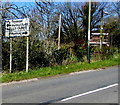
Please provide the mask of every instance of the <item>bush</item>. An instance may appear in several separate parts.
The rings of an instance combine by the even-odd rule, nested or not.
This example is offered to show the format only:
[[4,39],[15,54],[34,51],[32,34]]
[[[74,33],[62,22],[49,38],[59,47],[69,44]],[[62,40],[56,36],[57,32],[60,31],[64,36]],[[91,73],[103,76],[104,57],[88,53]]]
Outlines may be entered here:
[[[50,65],[50,61],[49,57],[51,57],[46,53],[43,45],[44,45],[40,40],[32,39],[30,39],[29,42],[29,68],[33,69],[43,67],[49,66]],[[12,42],[12,48],[13,46],[12,51],[12,72],[17,71],[21,71],[25,69],[26,65],[26,38],[22,37],[18,37],[20,38],[14,38]],[[9,40],[3,40],[2,51],[3,49],[2,54],[2,62],[3,70],[5,71],[9,71],[9,67],[10,61],[9,59],[10,53],[9,49],[10,50],[9,44],[10,44]]]
[[56,63],[61,65],[64,59],[65,60],[67,57],[68,52],[67,49],[58,49],[60,50],[55,50],[53,53],[54,58],[55,58]]
[[49,66],[49,62],[48,55],[44,52],[40,51],[42,52],[40,52],[35,51],[31,53],[32,55],[32,56],[29,61],[30,67],[32,69],[36,68],[45,67]]
[[75,45],[74,48],[75,54],[79,63],[79,61],[83,62],[85,60],[83,59],[84,57],[87,53],[86,52],[86,48],[81,46],[82,45]]
[[[12,72],[17,70],[18,71],[25,69],[26,57],[26,41],[23,37],[21,38],[13,38],[12,43]],[[2,48],[2,66],[4,71],[8,71],[9,69],[10,61],[9,57],[10,59],[10,44],[9,39],[5,39],[4,41],[3,39]]]
[[4,71],[8,69],[9,67],[9,51],[10,47],[9,46],[9,42],[4,42],[3,40],[2,47],[2,68]]
[[94,47],[91,49],[91,53],[92,55],[95,59],[96,60],[101,60],[110,59],[114,57],[116,53],[117,54],[118,53],[118,49],[114,47],[111,47],[103,46],[101,50],[99,47]]
[[43,43],[39,40],[33,40],[31,44],[30,45],[30,49],[29,53],[30,51],[29,56],[29,67],[32,69],[36,68],[45,67],[49,66],[50,62],[49,60],[49,56],[45,51],[44,46],[43,48]]

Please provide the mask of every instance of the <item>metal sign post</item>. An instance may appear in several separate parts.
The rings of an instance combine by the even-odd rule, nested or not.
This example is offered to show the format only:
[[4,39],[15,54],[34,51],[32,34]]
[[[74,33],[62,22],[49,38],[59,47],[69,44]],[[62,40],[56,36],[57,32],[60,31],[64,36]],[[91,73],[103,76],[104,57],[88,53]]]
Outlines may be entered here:
[[102,49],[102,46],[103,42],[102,44],[103,34],[103,20],[104,22],[103,13],[103,8],[102,11],[102,16],[100,29],[100,49]]
[[12,38],[10,38],[10,74],[12,70]]
[[26,50],[26,72],[28,72],[28,60],[29,48],[29,37],[27,37],[27,41]]
[[89,0],[89,12],[88,16],[89,14],[88,19],[88,63],[90,63],[90,22],[91,18],[90,20],[91,16],[91,0]]

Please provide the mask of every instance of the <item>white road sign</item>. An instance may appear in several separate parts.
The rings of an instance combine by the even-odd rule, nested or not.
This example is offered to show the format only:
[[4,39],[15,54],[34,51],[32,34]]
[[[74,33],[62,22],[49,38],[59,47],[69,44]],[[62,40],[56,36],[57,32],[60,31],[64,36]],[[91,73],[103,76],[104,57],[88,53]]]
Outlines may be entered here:
[[20,19],[10,20],[6,20],[5,25],[5,36],[8,37],[24,36],[29,36],[30,28],[30,23],[29,18],[23,18],[25,19]]

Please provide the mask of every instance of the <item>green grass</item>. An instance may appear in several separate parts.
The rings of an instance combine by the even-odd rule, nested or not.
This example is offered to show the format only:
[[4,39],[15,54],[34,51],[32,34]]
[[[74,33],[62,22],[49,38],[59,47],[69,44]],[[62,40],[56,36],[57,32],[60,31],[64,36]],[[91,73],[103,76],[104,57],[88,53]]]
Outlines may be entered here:
[[120,59],[118,58],[113,58],[115,59],[100,61],[94,62],[89,64],[87,63],[78,63],[66,65],[66,66],[64,65],[52,67],[46,67],[35,70],[29,70],[29,72],[27,73],[24,71],[14,73],[8,74],[7,73],[2,75],[1,81],[4,82],[18,81],[21,80],[34,78],[47,77],[61,74],[65,74],[73,72],[81,71],[85,70],[96,69],[106,67],[117,65],[118,65],[118,62],[120,62]]

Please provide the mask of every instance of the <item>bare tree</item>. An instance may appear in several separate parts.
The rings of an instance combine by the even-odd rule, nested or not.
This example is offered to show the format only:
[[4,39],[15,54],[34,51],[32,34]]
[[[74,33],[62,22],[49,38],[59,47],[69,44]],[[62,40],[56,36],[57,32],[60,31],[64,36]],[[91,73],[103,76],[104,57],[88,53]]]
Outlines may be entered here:
[[42,36],[42,39],[44,37],[49,39],[50,37],[53,33],[53,28],[55,28],[55,22],[59,21],[55,19],[55,7],[53,2],[49,2],[44,0],[39,1],[35,0],[36,4],[36,6],[33,11],[33,17],[31,18],[33,18],[35,22],[39,24],[39,31],[41,32],[38,34]]
[[35,8],[32,10],[32,14],[31,18],[33,21],[33,25],[34,37],[38,38],[40,40],[44,40],[46,51],[48,53],[52,52],[51,51],[51,46],[54,46],[54,39],[52,42],[51,37],[53,35],[55,31],[58,28],[59,24],[58,26],[59,13],[56,8],[56,4],[52,3],[54,2],[50,2],[43,0],[35,0],[36,6],[35,4]]
[[[81,2],[77,3],[69,2],[67,3],[62,3],[59,8],[59,10],[62,14],[62,35],[63,35],[62,37],[64,41],[62,42],[68,42],[68,43],[77,39],[84,39],[87,44],[87,41],[88,37],[87,39],[88,34],[87,36],[88,30],[88,2],[84,3]],[[97,3],[92,2],[91,5],[91,31],[98,30],[99,30],[100,26],[100,22],[102,17],[102,12],[105,7],[106,3]]]
[[27,16],[29,9],[29,8],[25,6],[19,7],[13,3],[9,2],[4,2],[3,4],[2,2],[1,12],[0,13],[2,21],[2,31],[3,29],[2,34],[4,34],[4,27],[5,29],[4,24],[4,23],[6,19],[11,19],[22,18],[29,17]]

